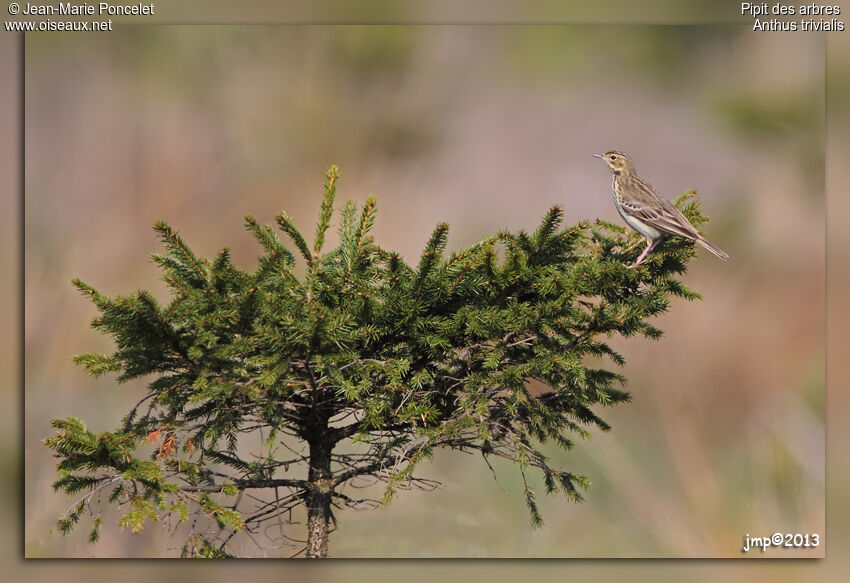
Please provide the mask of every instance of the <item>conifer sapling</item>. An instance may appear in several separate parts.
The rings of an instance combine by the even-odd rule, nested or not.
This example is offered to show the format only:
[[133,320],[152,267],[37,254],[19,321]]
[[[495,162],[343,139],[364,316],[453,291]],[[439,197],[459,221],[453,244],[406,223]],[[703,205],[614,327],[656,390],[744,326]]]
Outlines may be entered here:
[[[120,526],[137,533],[150,521],[171,521],[182,538],[182,556],[232,557],[234,537],[243,532],[268,534],[270,524],[290,525],[273,543],[285,554],[327,557],[329,534],[341,507],[370,507],[388,502],[399,488],[432,488],[437,483],[422,476],[423,462],[442,449],[512,462],[520,475],[532,525],[542,525],[536,494],[537,488],[580,502],[589,483],[585,476],[561,468],[543,452],[549,442],[568,450],[594,428],[608,430],[597,409],[628,400],[620,373],[587,362],[623,365],[623,358],[604,341],[612,335],[658,337],[662,332],[647,320],[667,310],[671,296],[698,298],[677,279],[694,253],[692,242],[671,237],[636,270],[626,268],[640,237],[603,221],[562,227],[563,209],[551,207],[535,232],[500,232],[456,253],[445,253],[449,225],[437,224],[415,266],[375,243],[371,235],[377,204],[371,196],[359,210],[351,201],[340,210],[338,247],[326,251],[324,243],[334,217],[338,170],[329,168],[315,233],[310,243],[283,211],[275,218],[290,247],[269,227],[248,216],[245,225],[260,245],[261,255],[253,272],[234,266],[227,248],[211,259],[197,256],[167,223],[154,224],[165,251],[154,256],[172,296],[163,306],[146,290],[110,299],[79,279],[72,282],[99,310],[91,326],[115,339],[113,354],[80,354],[73,359],[95,376],[116,374],[119,382],[149,376],[146,392],[115,430],[97,433],[73,416],[52,421],[56,433],[44,442],[60,460],[55,488],[76,498],[58,523],[59,531],[69,533],[85,514],[94,515],[89,539],[99,539],[104,506],[118,507]],[[365,479],[383,483],[378,499],[358,497]],[[693,201],[681,209],[695,226],[704,221]]]

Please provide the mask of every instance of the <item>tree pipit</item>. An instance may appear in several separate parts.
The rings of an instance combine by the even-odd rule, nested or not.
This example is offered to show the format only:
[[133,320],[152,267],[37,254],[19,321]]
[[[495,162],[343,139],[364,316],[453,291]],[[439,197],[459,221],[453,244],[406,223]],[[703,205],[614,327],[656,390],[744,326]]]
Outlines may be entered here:
[[627,224],[647,239],[647,246],[630,268],[640,265],[650,251],[668,235],[678,235],[695,241],[723,260],[728,259],[728,255],[719,248],[704,238],[679,210],[636,173],[633,161],[624,153],[614,150],[601,154],[593,154],[606,162],[613,173],[612,188],[618,212]]

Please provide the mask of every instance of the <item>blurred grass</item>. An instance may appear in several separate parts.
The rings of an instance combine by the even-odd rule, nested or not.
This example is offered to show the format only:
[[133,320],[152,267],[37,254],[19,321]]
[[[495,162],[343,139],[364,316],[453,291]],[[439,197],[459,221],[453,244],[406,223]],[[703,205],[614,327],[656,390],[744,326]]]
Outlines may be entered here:
[[748,97],[743,95],[730,95],[716,104],[717,111],[733,130],[759,138],[768,139],[782,133],[817,127],[818,122],[823,114],[822,107],[816,102],[817,94],[793,95],[785,93],[769,99],[761,94]]

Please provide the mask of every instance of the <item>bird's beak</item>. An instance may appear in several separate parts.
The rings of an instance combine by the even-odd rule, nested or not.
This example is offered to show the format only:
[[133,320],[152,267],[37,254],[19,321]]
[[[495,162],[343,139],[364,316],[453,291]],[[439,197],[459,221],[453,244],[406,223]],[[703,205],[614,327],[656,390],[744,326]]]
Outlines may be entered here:
[[593,154],[593,156],[601,159],[604,158],[603,154]]

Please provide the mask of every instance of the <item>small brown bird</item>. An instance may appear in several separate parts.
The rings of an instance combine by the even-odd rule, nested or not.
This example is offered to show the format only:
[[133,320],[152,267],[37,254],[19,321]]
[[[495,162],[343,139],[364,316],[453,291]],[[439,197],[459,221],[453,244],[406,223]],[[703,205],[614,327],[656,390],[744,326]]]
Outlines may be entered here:
[[601,154],[593,154],[606,162],[613,173],[612,188],[617,210],[627,224],[647,239],[647,246],[630,268],[640,265],[650,251],[668,235],[678,235],[695,241],[723,260],[728,259],[728,255],[703,237],[681,212],[670,202],[664,198],[648,183],[637,175],[633,161],[624,153],[614,150]]

